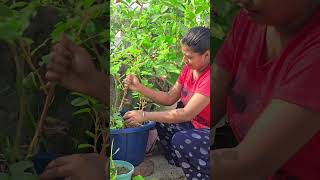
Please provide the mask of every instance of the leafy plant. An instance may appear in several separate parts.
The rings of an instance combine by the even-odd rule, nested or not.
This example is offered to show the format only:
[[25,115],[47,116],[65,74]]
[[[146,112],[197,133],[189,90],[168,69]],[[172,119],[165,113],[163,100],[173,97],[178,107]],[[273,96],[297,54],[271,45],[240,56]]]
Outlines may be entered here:
[[115,111],[114,112],[110,114],[110,129],[121,129],[125,127],[125,124],[123,119],[120,113],[121,112]]
[[215,54],[222,44],[231,26],[233,17],[238,10],[238,7],[233,4],[230,0],[215,0],[213,4],[214,11],[212,19],[211,29],[213,38],[213,41],[211,49],[214,54]]
[[0,171],[0,179],[3,180],[37,180],[37,176],[32,173],[33,163],[29,161],[20,161],[9,166],[9,172],[7,173],[1,173]]
[[[208,26],[210,18],[210,4],[209,0],[183,0],[179,1],[173,0],[156,1],[156,0],[139,1],[139,2],[127,0],[123,0],[118,3],[111,3],[111,23],[110,32],[111,44],[110,63],[111,67],[110,71],[115,83],[115,97],[112,101],[114,107],[118,107],[119,103],[119,98],[124,98],[120,94],[125,91],[122,82],[126,75],[133,74],[137,76],[145,86],[152,88],[156,88],[155,83],[151,82],[152,77],[156,77],[160,79],[165,83],[169,85],[173,85],[181,71],[183,63],[181,59],[182,55],[180,48],[180,40],[191,27],[200,26]],[[134,103],[130,104],[137,104],[136,109],[144,109],[150,101],[137,92],[132,93]]]
[[113,140],[111,143],[110,159],[110,176],[111,180],[116,180],[117,174],[117,169],[115,164],[113,160],[113,155],[114,155],[120,150],[118,149],[113,153],[112,154],[113,150]]
[[[93,54],[94,60],[98,68],[107,74],[108,66],[107,59],[109,51],[108,45],[109,35],[107,24],[103,20],[108,18],[108,2],[104,0],[65,1],[43,0],[34,0],[26,2],[22,1],[11,1],[5,0],[0,2],[0,42],[8,46],[16,67],[16,88],[20,106],[17,123],[16,135],[13,140],[8,137],[1,141],[1,145],[0,149],[8,149],[6,159],[10,162],[5,166],[7,167],[29,157],[39,149],[39,139],[43,130],[43,124],[46,119],[46,115],[54,97],[54,93],[49,91],[45,83],[41,69],[47,64],[49,60],[48,51],[43,47],[50,47],[58,40],[63,32],[70,38]],[[105,154],[108,144],[106,114],[109,110],[91,98],[76,93],[76,98],[72,103],[77,107],[85,107],[82,109],[78,109],[73,115],[88,113],[94,120],[95,132],[85,131],[89,136],[94,138],[94,145],[89,146],[85,144],[78,145],[80,148],[93,147],[95,152],[99,136],[103,136],[103,151],[100,152]],[[36,44],[33,40],[25,36],[25,32],[31,26],[31,21],[35,16],[41,7],[51,7],[56,10],[60,19],[48,37],[42,42]],[[37,97],[42,97],[42,93],[48,95],[42,115],[39,115],[32,112],[29,106],[32,100],[32,95],[37,93]],[[24,144],[22,148],[21,136],[25,121],[27,121],[36,132],[27,152]],[[19,171],[11,171],[6,175],[2,174],[0,177],[7,177],[11,178],[16,175]],[[37,116],[41,116],[40,121],[36,122]],[[42,61],[37,60],[37,56],[42,57]],[[89,102],[81,106],[79,104],[84,102]],[[78,103],[76,101],[83,101]]]
[[142,176],[140,175],[139,176],[135,176],[134,175],[133,180],[142,180],[146,179]]

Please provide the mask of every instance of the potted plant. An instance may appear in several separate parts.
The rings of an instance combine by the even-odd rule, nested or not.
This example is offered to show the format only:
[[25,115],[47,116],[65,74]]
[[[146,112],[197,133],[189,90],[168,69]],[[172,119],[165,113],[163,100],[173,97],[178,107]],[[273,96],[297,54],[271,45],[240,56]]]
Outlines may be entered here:
[[[120,112],[116,110],[110,114],[110,135],[111,141],[115,141],[114,142],[115,149],[121,149],[121,151],[114,155],[114,158],[118,160],[124,160],[129,162],[136,166],[143,162],[145,156],[145,152],[148,140],[149,130],[155,126],[155,122],[148,122],[136,127],[126,127],[124,121]],[[121,113],[124,114],[125,110]]]
[[[7,46],[10,50],[10,59],[14,60],[16,71],[16,85],[17,97],[19,101],[19,109],[15,139],[13,140],[6,134],[3,135],[8,137],[8,141],[12,147],[9,155],[4,158],[4,162],[0,157],[0,171],[5,173],[0,173],[0,179],[19,179],[23,180],[36,179],[36,174],[40,174],[48,163],[59,156],[41,152],[46,146],[45,138],[40,138],[46,130],[43,125],[45,121],[50,121],[47,116],[48,110],[54,98],[54,91],[49,89],[45,84],[44,76],[40,73],[48,62],[48,54],[49,46],[60,38],[61,33],[65,33],[78,44],[88,47],[95,55],[98,65],[104,69],[104,55],[101,49],[107,41],[105,34],[108,34],[104,27],[95,25],[100,24],[101,18],[106,18],[107,10],[106,8],[107,2],[95,2],[93,1],[79,2],[77,7],[73,7],[73,13],[70,15],[62,9],[69,8],[70,4],[58,4],[54,1],[41,3],[38,1],[12,3],[8,1],[0,3],[0,9],[4,12],[0,15],[2,20],[0,24],[7,30],[0,34],[1,44]],[[46,6],[61,11],[57,11],[57,16],[66,18],[59,18],[59,22],[46,23],[47,32],[42,32],[40,27],[41,21],[37,21],[38,13],[43,11],[47,12]],[[42,98],[43,94],[39,95],[39,91],[43,91],[47,98],[39,121],[36,121],[38,113],[38,105],[43,106],[38,103],[33,104],[34,94]],[[27,122],[30,127],[36,129],[31,143],[28,147],[25,138],[28,134],[23,131]],[[106,128],[99,126],[99,132],[104,139],[103,146],[107,146]],[[35,29],[37,34],[41,31],[41,36],[45,35],[46,39],[42,42],[43,37],[35,38],[29,32]],[[7,144],[1,141],[0,146],[0,156],[3,150],[6,151]],[[49,19],[56,16],[53,11],[48,11]],[[37,112],[33,112],[34,106],[37,106]],[[11,26],[13,21],[17,26]],[[53,29],[49,28],[52,24]]]
[[113,180],[131,180],[133,172],[134,172],[134,166],[130,163],[126,161],[120,160],[113,160],[113,156],[119,152],[119,147],[113,154],[113,142],[112,140],[111,148],[112,150],[110,154],[110,179]]

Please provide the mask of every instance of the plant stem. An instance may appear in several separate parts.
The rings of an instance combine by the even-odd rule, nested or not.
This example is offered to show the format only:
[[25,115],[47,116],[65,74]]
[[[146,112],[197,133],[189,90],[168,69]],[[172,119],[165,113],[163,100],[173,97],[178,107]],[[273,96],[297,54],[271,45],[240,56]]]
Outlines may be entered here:
[[104,121],[106,118],[106,114],[102,112],[100,113],[101,115],[101,120],[102,118],[101,124],[102,122],[101,127],[101,129],[103,138],[102,151],[101,149],[100,155],[105,156],[106,154],[106,150],[108,142],[108,135],[105,121]]
[[118,112],[119,110],[119,113],[122,109],[122,108],[126,94],[127,94],[128,87],[125,87],[123,91],[123,94],[121,102],[119,106]]
[[94,42],[92,38],[90,41],[94,52],[97,57],[100,67],[100,69],[105,75],[105,72],[103,62],[103,58],[101,58],[101,55],[100,55]]
[[[22,79],[24,75],[22,66],[20,62],[18,61],[17,54],[15,47],[12,47],[11,45],[11,51],[12,51],[14,55],[14,59],[16,67],[17,75],[17,80],[20,85],[20,89],[17,89],[18,95],[20,102],[19,113],[19,117],[16,129],[16,133],[15,138],[13,149],[13,153],[11,153],[11,157],[10,158],[12,162],[15,162],[17,153],[18,153],[21,137],[22,131],[21,133],[23,126],[24,122],[25,106],[25,97],[24,88],[22,85]],[[19,86],[16,87],[19,88]]]
[[48,94],[47,94],[43,110],[36,130],[32,140],[29,146],[28,151],[27,158],[31,157],[33,153],[35,147],[38,141],[38,139],[41,134],[43,130],[44,123],[47,116],[48,110],[51,104],[53,98],[55,87],[55,83],[54,83],[48,82],[50,83],[47,83],[48,90]]
[[115,83],[115,104],[114,102],[115,107],[117,107],[119,99],[118,96],[117,86],[117,82],[115,78],[113,78]]
[[83,28],[87,22],[90,18],[90,15],[89,17],[86,13],[84,19],[85,20],[83,20],[77,33],[77,37],[80,37],[81,32]]
[[20,41],[20,45],[26,57],[26,61],[32,71],[35,73],[38,78],[42,88],[46,95],[47,93],[48,95],[47,89],[44,87],[46,87],[43,80],[42,79],[38,71],[35,67],[33,63],[32,62],[30,53],[28,53],[24,46],[24,45],[23,41]]
[[99,126],[100,118],[99,118],[97,113],[96,110],[93,110],[95,115],[95,130],[94,145],[94,152],[97,153],[97,145],[99,134],[98,135],[99,130]]

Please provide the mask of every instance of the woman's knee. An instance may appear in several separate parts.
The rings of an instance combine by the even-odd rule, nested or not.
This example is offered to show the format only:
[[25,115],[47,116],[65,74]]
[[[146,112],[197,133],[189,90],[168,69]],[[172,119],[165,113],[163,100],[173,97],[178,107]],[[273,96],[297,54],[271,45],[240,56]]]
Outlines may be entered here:
[[175,133],[172,138],[171,143],[175,149],[176,148],[183,150],[185,146],[188,142],[189,141],[188,139],[187,132],[185,131],[180,131],[176,133]]

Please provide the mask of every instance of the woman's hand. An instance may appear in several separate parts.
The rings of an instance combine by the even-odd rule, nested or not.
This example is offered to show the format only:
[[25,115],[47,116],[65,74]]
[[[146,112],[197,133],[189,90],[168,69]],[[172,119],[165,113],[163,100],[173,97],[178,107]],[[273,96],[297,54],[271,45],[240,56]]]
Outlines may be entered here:
[[55,45],[52,49],[50,56],[50,61],[47,68],[46,78],[50,81],[58,82],[62,86],[68,89],[86,94],[92,96],[100,98],[100,97],[104,97],[108,94],[103,95],[98,93],[106,92],[108,90],[102,88],[101,84],[107,84],[105,74],[97,70],[92,61],[92,59],[88,52],[84,49],[78,46],[64,36],[63,36],[60,42]]
[[54,180],[57,178],[63,178],[67,180],[100,180],[107,179],[107,171],[109,164],[107,158],[95,153],[89,154],[79,154],[62,157],[57,159],[53,161],[47,166],[45,171],[39,178],[39,180]]
[[132,110],[134,111],[129,111],[122,117],[125,119],[126,123],[127,124],[131,127],[133,126],[137,126],[137,125],[142,123],[146,121],[145,114],[144,116],[145,112],[141,110]]
[[134,91],[140,91],[140,90],[142,86],[142,85],[139,80],[135,75],[128,75],[125,80],[124,83],[125,81],[125,86]]

